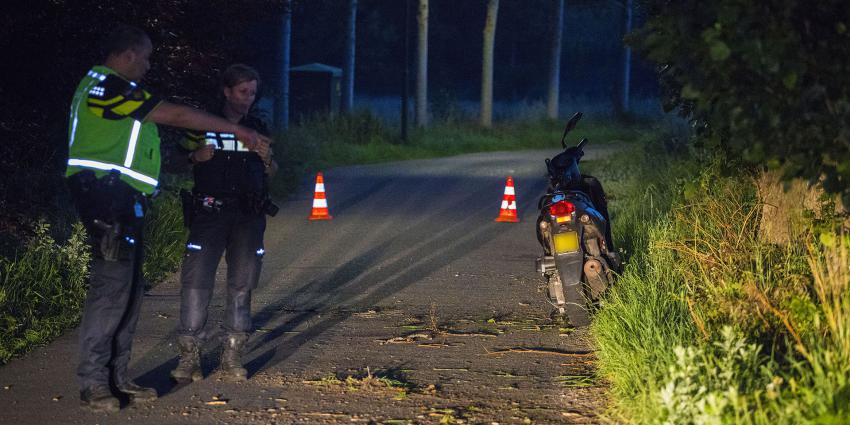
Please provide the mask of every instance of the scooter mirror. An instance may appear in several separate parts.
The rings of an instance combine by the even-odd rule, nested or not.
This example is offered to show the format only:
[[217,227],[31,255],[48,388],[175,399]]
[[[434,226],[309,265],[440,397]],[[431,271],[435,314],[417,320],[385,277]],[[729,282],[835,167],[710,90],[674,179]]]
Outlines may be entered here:
[[583,114],[582,112],[577,112],[566,124],[563,135],[561,141],[562,148],[566,148],[566,144],[565,139],[567,134],[575,128],[579,120],[582,118]]

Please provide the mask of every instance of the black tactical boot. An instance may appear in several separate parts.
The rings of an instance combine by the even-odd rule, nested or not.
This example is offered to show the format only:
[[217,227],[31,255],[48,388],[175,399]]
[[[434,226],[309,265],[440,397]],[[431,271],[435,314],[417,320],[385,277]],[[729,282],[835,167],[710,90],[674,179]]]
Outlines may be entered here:
[[84,389],[80,393],[81,403],[81,407],[89,409],[96,412],[117,412],[120,407],[120,402],[111,392],[108,385],[99,385]]
[[199,342],[197,338],[192,336],[178,336],[177,341],[180,352],[180,357],[178,366],[171,372],[171,377],[179,383],[184,383],[197,381],[203,379],[202,372],[200,366],[200,353]]
[[144,387],[138,385],[130,380],[125,381],[116,385],[117,390],[130,396],[131,401],[140,403],[152,401],[156,400],[158,397],[156,390],[152,388]]
[[248,334],[227,334],[224,343],[224,350],[222,354],[221,365],[221,370],[226,379],[234,381],[245,381],[247,378],[247,370],[243,367],[242,360],[242,353],[248,338]]

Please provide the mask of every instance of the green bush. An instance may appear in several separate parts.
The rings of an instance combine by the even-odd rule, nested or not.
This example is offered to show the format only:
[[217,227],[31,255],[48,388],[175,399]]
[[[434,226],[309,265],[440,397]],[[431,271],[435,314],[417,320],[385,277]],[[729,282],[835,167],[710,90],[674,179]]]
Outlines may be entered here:
[[80,311],[85,298],[90,253],[84,228],[78,223],[73,226],[71,237],[64,245],[58,245],[51,235],[49,225],[41,221],[35,228],[35,233],[21,254],[12,259],[0,257],[0,322],[0,363],[5,363],[13,356],[23,352],[32,346],[42,344],[59,335],[66,329],[76,324],[80,317]]
[[[724,151],[734,163],[781,168],[787,178],[798,177],[814,182],[821,181],[826,192],[850,193],[850,152],[845,148],[850,138],[850,77],[847,46],[850,41],[850,21],[846,0],[776,0],[764,1],[716,0],[708,2],[697,0],[647,0],[642,4],[649,17],[648,22],[631,37],[632,42],[646,57],[659,65],[661,83],[667,94],[668,108],[675,108],[696,121],[701,141],[708,146]],[[845,201],[850,204],[850,194]]]
[[[91,255],[85,230],[79,221],[72,226],[71,235],[65,244],[59,245],[51,235],[51,226],[43,221],[35,226],[35,234],[19,254],[12,258],[0,257],[0,365],[37,345],[45,344],[79,322],[88,285],[89,264]],[[145,233],[146,256],[143,268],[144,277],[149,284],[157,284],[179,266],[184,250],[185,237],[179,200],[175,193],[165,193],[153,202]]]
[[665,424],[797,424],[806,422],[805,411],[801,409],[802,405],[785,388],[783,379],[776,363],[767,356],[763,355],[761,346],[751,343],[738,331],[729,326],[724,326],[720,331],[718,338],[710,343],[700,343],[686,347],[674,346],[675,360],[670,366],[655,400],[660,406],[660,414],[652,423]]

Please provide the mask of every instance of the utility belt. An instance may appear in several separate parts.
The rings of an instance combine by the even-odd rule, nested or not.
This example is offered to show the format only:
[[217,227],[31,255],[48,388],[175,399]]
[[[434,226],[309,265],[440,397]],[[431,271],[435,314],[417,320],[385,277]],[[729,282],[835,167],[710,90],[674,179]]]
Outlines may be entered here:
[[239,196],[214,196],[193,191],[181,190],[180,195],[183,211],[184,225],[189,228],[193,220],[199,213],[218,213],[229,210],[237,210],[247,214],[257,214],[255,215],[267,214],[274,217],[280,208],[273,203],[267,194],[250,193]]
[[141,242],[145,215],[149,207],[150,199],[121,180],[119,172],[114,170],[99,179],[92,170],[84,170],[68,177],[69,187],[82,222],[88,231],[93,245],[99,248],[99,252],[106,261],[115,261],[132,257],[138,252],[136,244]]

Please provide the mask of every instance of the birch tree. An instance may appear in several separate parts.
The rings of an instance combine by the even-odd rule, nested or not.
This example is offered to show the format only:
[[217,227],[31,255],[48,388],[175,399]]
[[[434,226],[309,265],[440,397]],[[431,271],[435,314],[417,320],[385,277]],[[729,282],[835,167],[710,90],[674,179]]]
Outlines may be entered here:
[[345,54],[342,79],[342,85],[341,102],[342,112],[347,113],[353,109],[354,91],[355,60],[356,38],[356,28],[357,0],[349,0],[348,5],[348,11],[347,32]]
[[480,122],[482,126],[487,128],[492,127],[493,101],[493,62],[495,38],[495,34],[497,22],[499,0],[488,0],[487,11],[483,34],[482,77],[481,100],[481,111]]
[[279,86],[274,108],[275,114],[274,122],[276,127],[281,130],[288,128],[289,118],[289,85],[290,63],[291,39],[291,25],[292,7],[291,0],[284,0],[281,26],[280,67]]
[[429,4],[429,0],[419,0],[419,8],[417,17],[418,29],[417,63],[415,105],[415,121],[416,125],[422,127],[427,126],[428,122],[427,77],[428,47],[428,26]]
[[[619,81],[617,85],[618,90],[615,96],[614,108],[616,113],[620,114],[628,111],[630,99],[631,49],[624,41],[621,62],[621,73]],[[621,29],[623,38],[632,31],[632,7],[633,0],[623,0],[623,9],[621,24]]]
[[551,119],[557,119],[559,112],[560,72],[560,68],[562,52],[562,39],[564,16],[564,0],[554,0],[555,6],[555,14],[553,17],[553,26],[551,34],[549,78],[547,96],[547,116]]
[[409,90],[410,54],[410,38],[409,34],[410,20],[410,0],[403,0],[404,10],[404,18],[403,33],[404,41],[403,45],[404,51],[404,63],[402,75],[402,99],[400,123],[401,127],[401,135],[402,141],[407,142],[408,138],[409,101],[410,94]]

